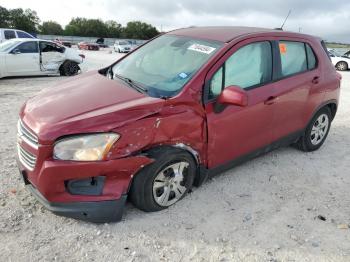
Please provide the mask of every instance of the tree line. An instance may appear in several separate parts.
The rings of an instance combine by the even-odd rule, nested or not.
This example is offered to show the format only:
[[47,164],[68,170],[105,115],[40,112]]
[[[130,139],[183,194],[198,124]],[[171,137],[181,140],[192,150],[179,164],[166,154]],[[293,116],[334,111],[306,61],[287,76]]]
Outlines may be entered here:
[[113,20],[105,21],[98,19],[90,19],[78,17],[72,19],[64,28],[58,23],[54,21],[45,21],[41,23],[36,11],[29,9],[15,8],[17,9],[7,9],[1,6],[0,7],[0,28],[13,28],[22,30],[31,33],[36,33],[48,35],[59,35],[76,36],[97,37],[119,38],[138,39],[142,39],[147,40],[159,34],[158,30],[150,24],[139,21],[129,21],[125,27]]

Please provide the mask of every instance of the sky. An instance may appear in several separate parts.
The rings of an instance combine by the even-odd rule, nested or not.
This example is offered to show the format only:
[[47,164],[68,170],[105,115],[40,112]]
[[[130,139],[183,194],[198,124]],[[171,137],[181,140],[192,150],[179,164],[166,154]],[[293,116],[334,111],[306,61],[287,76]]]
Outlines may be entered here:
[[129,21],[140,20],[152,24],[159,30],[166,31],[178,28],[193,26],[227,25],[240,26],[249,26],[271,28],[280,27],[289,10],[293,10],[285,25],[284,30],[298,31],[319,36],[329,41],[336,41],[350,43],[350,0],[246,0],[242,1],[234,0],[68,0],[53,1],[37,0],[1,0],[0,5],[6,8],[29,8],[36,11],[41,21],[54,20],[65,26],[74,17],[99,18],[103,20],[114,20],[124,25]]

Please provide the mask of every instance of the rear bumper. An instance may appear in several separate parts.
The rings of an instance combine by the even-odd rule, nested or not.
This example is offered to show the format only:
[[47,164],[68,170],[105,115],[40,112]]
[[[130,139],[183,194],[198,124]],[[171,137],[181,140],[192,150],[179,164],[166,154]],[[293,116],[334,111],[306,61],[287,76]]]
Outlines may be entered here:
[[121,220],[123,213],[123,211],[127,197],[127,195],[122,195],[121,199],[115,200],[92,202],[81,202],[61,203],[57,203],[49,202],[35,187],[30,184],[27,184],[26,187],[36,198],[43,206],[54,213],[58,215],[72,218],[87,221],[96,223],[117,222]]

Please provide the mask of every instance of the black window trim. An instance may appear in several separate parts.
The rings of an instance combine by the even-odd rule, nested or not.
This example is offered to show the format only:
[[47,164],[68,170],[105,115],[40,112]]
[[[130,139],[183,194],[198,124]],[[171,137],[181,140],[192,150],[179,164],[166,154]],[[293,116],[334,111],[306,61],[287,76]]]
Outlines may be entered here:
[[[215,72],[210,79],[205,82],[204,87],[203,103],[206,104],[210,103],[216,100],[218,96],[211,98],[209,98],[210,89],[210,85],[213,78],[218,71],[222,68],[222,82],[221,91],[223,91],[225,87],[224,88],[225,78],[225,71],[226,61],[236,52],[240,49],[251,44],[259,43],[263,42],[267,42],[270,44],[271,50],[272,70],[271,74],[270,81],[268,81],[242,89],[243,90],[248,92],[249,91],[266,85],[275,82],[277,75],[275,74],[279,71],[276,71],[277,67],[277,63],[275,62],[276,56],[275,58],[276,54],[274,44],[275,41],[270,39],[265,39],[267,40],[261,40],[248,43],[247,44],[242,46],[229,56]],[[236,47],[234,45],[228,52],[234,48]]]

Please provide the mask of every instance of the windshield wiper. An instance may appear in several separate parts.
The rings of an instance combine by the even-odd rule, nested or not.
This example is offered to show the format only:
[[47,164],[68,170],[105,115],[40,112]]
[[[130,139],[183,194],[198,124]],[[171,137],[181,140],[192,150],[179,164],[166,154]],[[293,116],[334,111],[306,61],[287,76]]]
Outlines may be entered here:
[[126,83],[131,87],[142,93],[147,93],[148,91],[147,89],[141,86],[131,79],[126,77],[121,76],[117,74],[114,74],[114,76],[122,80]]

